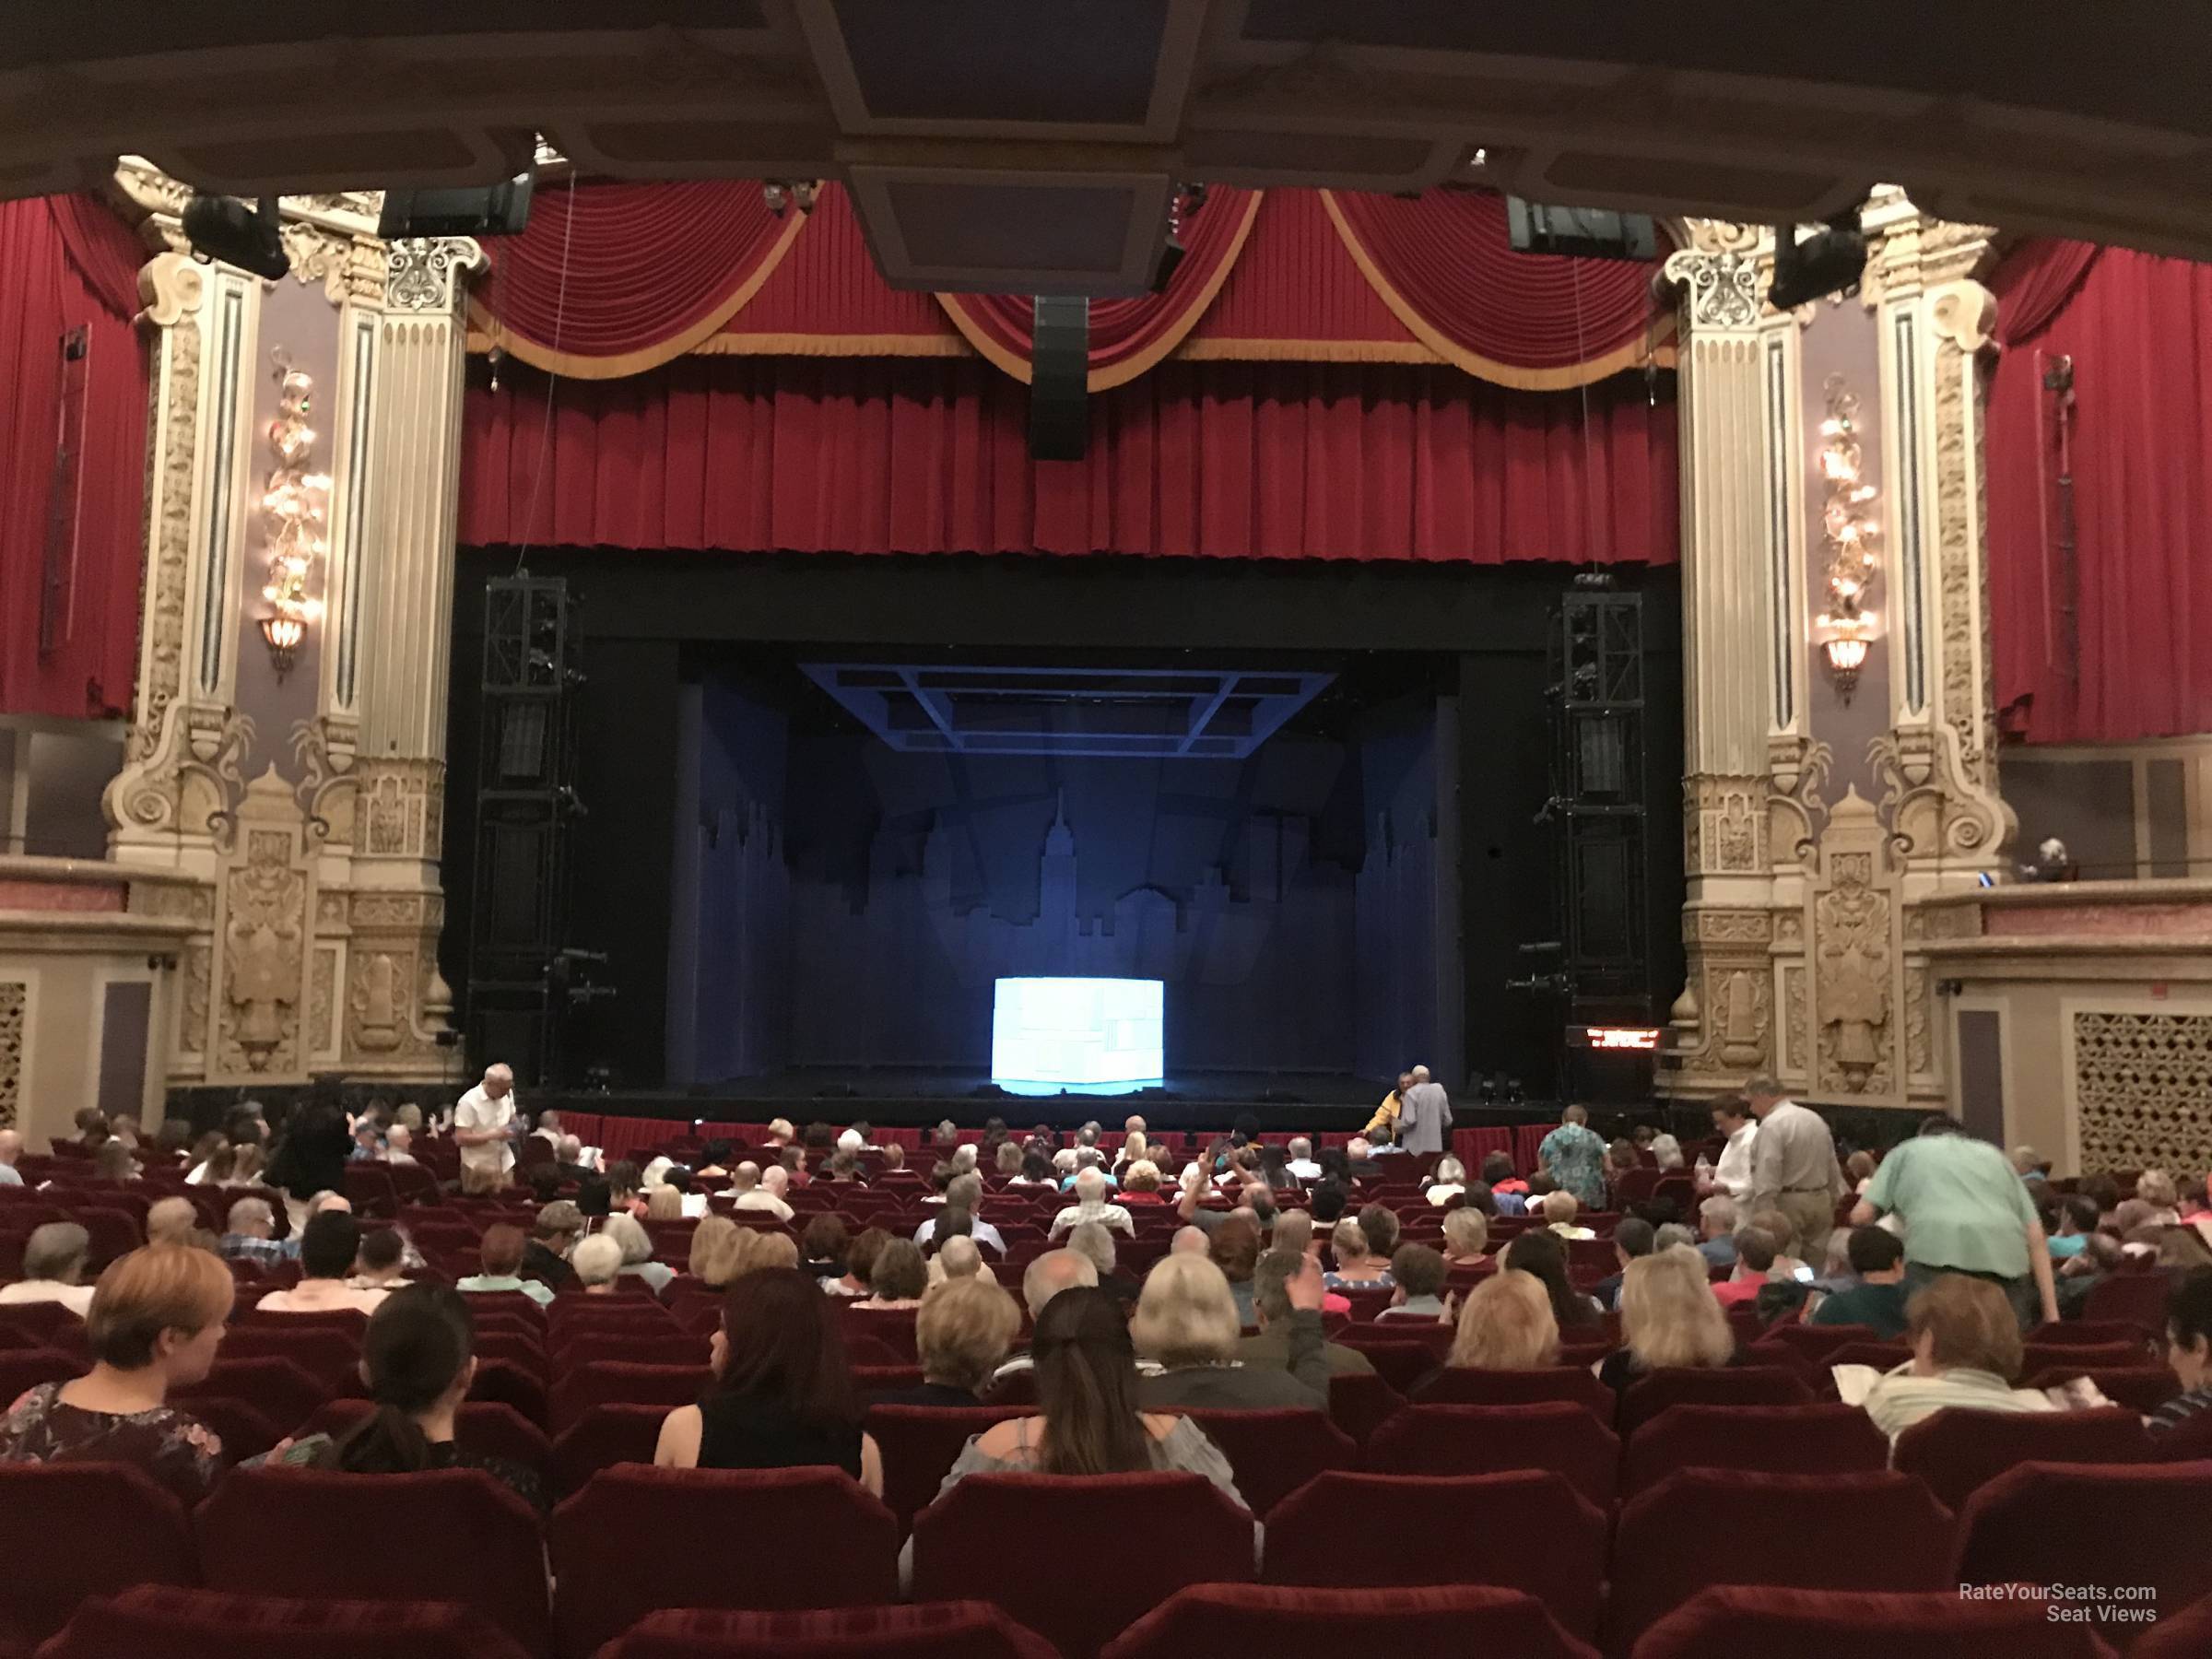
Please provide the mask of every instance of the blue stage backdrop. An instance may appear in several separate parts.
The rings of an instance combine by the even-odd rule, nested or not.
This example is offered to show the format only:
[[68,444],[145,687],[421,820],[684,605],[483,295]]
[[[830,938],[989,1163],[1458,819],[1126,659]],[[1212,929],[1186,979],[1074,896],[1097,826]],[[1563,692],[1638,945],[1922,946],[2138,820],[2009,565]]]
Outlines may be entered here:
[[717,677],[686,688],[675,860],[667,1059],[671,1085],[712,1085],[794,1067],[938,1068],[983,1079],[991,1065],[994,984],[1006,976],[1121,976],[1164,981],[1170,1080],[1188,1072],[1293,1070],[1382,1077],[1417,1057],[1453,1076],[1459,1072],[1456,851],[1439,842],[1440,735],[1457,713],[1448,700],[1412,696],[1360,712],[1329,738],[1286,728],[1244,760],[901,754],[807,700],[820,694]]

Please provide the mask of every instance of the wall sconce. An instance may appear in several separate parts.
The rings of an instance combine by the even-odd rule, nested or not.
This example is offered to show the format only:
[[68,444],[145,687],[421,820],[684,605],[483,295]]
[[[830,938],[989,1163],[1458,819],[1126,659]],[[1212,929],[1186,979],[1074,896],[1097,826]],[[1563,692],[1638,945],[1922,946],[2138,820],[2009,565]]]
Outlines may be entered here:
[[278,679],[289,673],[311,624],[322,609],[310,580],[316,560],[327,551],[326,519],[331,479],[311,469],[317,435],[308,423],[312,411],[312,377],[290,367],[289,353],[280,346],[271,354],[279,388],[279,412],[267,429],[267,441],[275,462],[261,503],[269,559],[263,596],[270,607],[258,623]]
[[1826,609],[1814,620],[1814,635],[1841,702],[1849,705],[1877,631],[1877,617],[1865,604],[1876,576],[1880,525],[1873,509],[1878,491],[1863,480],[1863,451],[1857,423],[1858,401],[1840,374],[1830,374],[1824,383],[1827,413],[1820,424],[1817,462],[1824,491],[1822,535],[1828,556]]

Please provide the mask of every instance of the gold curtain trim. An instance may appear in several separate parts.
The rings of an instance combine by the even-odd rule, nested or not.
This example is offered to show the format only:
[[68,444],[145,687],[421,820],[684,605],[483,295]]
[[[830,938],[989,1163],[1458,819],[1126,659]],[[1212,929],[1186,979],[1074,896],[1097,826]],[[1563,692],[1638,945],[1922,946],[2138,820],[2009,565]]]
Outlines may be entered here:
[[695,347],[695,355],[775,355],[810,357],[966,359],[974,355],[967,341],[955,335],[886,334],[853,335],[817,335],[788,333],[732,333],[714,335]]
[[1369,362],[1436,365],[1445,361],[1419,341],[1362,340],[1320,340],[1218,336],[1188,340],[1176,354],[1178,360],[1245,360],[1266,361]]
[[[1152,344],[1113,366],[1089,371],[1086,386],[1091,394],[1110,390],[1140,377],[1175,352],[1217,298],[1220,288],[1244,249],[1265,192],[1256,190],[1250,194],[1242,218],[1227,250],[1200,290]],[[1026,385],[1031,379],[1030,361],[1011,351],[967,315],[964,295],[939,292],[935,296],[964,339],[994,366]]]
[[1651,361],[1662,362],[1655,348],[1658,341],[1672,335],[1673,318],[1664,318],[1651,335],[1652,345],[1638,340],[1581,363],[1550,368],[1534,368],[1507,363],[1467,350],[1432,326],[1382,274],[1340,209],[1334,192],[1324,188],[1320,193],[1325,209],[1341,241],[1364,278],[1396,318],[1438,357],[1479,379],[1518,390],[1541,391],[1574,389]]
[[495,347],[540,370],[577,379],[606,380],[629,377],[654,369],[691,351],[720,332],[753,299],[786,256],[810,216],[790,212],[776,239],[747,280],[721,304],[687,328],[646,347],[614,356],[594,356],[561,351],[506,327],[473,295],[470,300],[471,335],[482,335],[488,349]]

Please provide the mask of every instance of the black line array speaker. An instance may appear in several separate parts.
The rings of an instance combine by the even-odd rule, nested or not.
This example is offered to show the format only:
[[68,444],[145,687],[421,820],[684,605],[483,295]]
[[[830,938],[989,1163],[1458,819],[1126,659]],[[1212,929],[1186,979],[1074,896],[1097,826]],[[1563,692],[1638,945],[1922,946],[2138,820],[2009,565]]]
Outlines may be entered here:
[[1030,394],[1030,452],[1034,460],[1079,461],[1085,456],[1088,429],[1088,300],[1084,297],[1039,297],[1034,300]]

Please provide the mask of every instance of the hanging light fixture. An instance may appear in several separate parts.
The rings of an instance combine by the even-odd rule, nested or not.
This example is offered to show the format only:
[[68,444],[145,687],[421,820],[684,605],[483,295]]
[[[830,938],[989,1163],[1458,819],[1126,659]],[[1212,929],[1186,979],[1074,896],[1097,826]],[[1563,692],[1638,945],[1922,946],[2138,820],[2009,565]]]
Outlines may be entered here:
[[1864,451],[1857,423],[1858,401],[1840,374],[1830,374],[1824,382],[1826,414],[1820,424],[1816,460],[1823,488],[1822,535],[1828,556],[1826,609],[1814,621],[1815,637],[1841,701],[1849,705],[1877,632],[1877,617],[1865,604],[1877,573],[1880,524],[1874,507],[1878,491],[1863,478]]
[[268,427],[266,440],[274,460],[261,505],[269,559],[263,594],[270,608],[257,623],[279,680],[288,673],[321,606],[310,580],[316,561],[327,552],[326,519],[331,479],[312,468],[317,435],[311,425],[312,377],[291,367],[288,352],[280,347],[271,353],[279,389],[279,412]]

